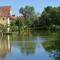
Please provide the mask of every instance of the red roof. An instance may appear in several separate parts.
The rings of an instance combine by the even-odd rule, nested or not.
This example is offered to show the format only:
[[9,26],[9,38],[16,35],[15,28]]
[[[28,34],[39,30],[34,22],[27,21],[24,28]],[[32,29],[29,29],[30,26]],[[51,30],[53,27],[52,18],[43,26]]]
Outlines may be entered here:
[[10,6],[1,6],[0,9],[0,16],[5,16],[6,17],[10,16],[10,12],[11,8]]

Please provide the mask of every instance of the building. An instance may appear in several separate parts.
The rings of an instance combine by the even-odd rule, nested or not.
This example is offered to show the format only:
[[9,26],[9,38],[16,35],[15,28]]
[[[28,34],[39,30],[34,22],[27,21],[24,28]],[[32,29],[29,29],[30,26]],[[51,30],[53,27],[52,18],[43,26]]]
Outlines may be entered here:
[[9,20],[11,15],[12,17],[12,8],[9,6],[0,6],[0,24],[6,25],[5,24],[7,23],[8,19],[9,17]]
[[12,15],[12,10],[11,6],[0,6],[0,25],[4,25],[9,24],[9,20],[11,22],[16,22],[16,19],[19,18],[22,20],[25,20],[25,17],[23,16],[18,16]]

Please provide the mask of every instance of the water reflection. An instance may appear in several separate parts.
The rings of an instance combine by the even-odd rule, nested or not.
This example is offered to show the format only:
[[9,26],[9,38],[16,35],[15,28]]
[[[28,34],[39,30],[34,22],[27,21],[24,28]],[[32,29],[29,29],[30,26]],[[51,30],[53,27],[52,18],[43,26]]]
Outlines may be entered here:
[[44,41],[45,39],[40,37],[39,34],[35,34],[37,35],[30,33],[32,32],[27,32],[29,33],[26,32],[22,34],[18,34],[17,37],[18,35],[18,39],[15,40],[17,40],[21,43],[17,43],[20,45],[18,45],[20,48],[22,54],[30,55],[35,53],[37,51],[35,51],[37,47],[40,47],[40,43]]
[[34,32],[36,33],[27,32],[29,33],[24,32],[26,33],[17,34],[9,35],[2,35],[4,36],[0,35],[0,59],[4,60],[2,59],[7,60],[59,60],[60,58],[60,33],[55,33],[57,32],[51,33],[46,33],[48,32],[42,33],[43,32],[38,33]]
[[28,55],[29,53],[29,55],[34,53],[35,51],[36,46],[35,42],[23,42],[25,43],[21,43],[21,47],[20,48],[22,53],[27,54]]
[[3,35],[5,36],[0,36],[0,59],[2,59],[3,60],[8,52],[10,52],[11,49],[10,44],[11,46],[10,41],[10,36],[8,34],[7,36]]
[[26,33],[26,32],[24,34],[20,34],[16,35],[18,36],[16,40],[20,41],[18,42],[20,43],[17,42],[18,45],[22,54],[24,54],[29,55],[34,53],[36,48],[36,42],[33,36],[30,32]]
[[49,40],[43,43],[45,50],[49,52],[51,57],[56,60],[60,60],[60,33],[54,33],[49,37],[53,37],[51,38],[49,38]]

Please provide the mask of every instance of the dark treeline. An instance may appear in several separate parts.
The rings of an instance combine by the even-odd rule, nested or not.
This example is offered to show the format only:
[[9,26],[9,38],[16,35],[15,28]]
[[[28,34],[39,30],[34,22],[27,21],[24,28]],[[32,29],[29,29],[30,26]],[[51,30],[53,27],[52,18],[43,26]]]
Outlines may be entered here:
[[38,29],[42,30],[40,29],[49,30],[54,30],[54,31],[58,29],[59,31],[60,25],[60,7],[51,7],[49,6],[45,8],[41,15],[38,19],[38,23],[36,20],[33,25],[36,27],[40,27]]
[[19,18],[16,19],[15,25],[18,26],[19,30],[21,27],[27,27],[33,30],[48,30],[55,31],[60,29],[60,7],[53,7],[49,6],[45,8],[40,16],[37,14],[36,13],[34,7],[30,6],[26,6],[24,7],[23,7],[19,9],[19,13],[21,13],[24,18],[23,19]]

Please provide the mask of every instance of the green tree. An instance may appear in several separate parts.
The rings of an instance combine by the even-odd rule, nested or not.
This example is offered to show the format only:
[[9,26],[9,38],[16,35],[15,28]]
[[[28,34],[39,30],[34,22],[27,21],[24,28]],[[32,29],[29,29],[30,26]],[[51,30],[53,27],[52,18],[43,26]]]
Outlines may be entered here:
[[28,26],[32,25],[34,21],[35,19],[36,21],[36,16],[37,18],[34,7],[28,6],[26,6],[21,8],[20,7],[19,11],[25,18],[26,21],[25,22],[27,25]]
[[19,17],[18,19],[17,17],[15,25],[17,26],[18,31],[20,31],[20,29],[23,25],[22,21]]
[[[60,14],[60,8],[58,7],[51,7],[49,6],[45,8],[41,15],[41,16],[40,20],[39,20],[41,24],[40,25],[42,24],[43,25],[45,26],[46,24],[46,27],[50,28],[54,28],[52,29],[55,30],[57,25],[60,25],[59,23],[60,21],[60,16],[59,18]],[[42,21],[42,22],[41,23],[41,21]]]

